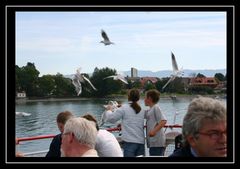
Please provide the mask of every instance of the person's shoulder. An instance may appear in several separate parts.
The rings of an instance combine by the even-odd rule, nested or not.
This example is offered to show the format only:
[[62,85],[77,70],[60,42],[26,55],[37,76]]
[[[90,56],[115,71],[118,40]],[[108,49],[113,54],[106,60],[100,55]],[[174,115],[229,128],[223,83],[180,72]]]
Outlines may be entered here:
[[176,150],[168,157],[193,157],[193,155],[192,155],[189,147],[183,147],[181,148]]
[[116,112],[117,110],[120,111],[124,111],[128,110],[131,106],[128,104],[123,104],[121,107],[117,108]]
[[108,133],[108,131],[104,129],[99,129],[98,131],[98,135],[102,135],[103,134]]
[[157,104],[154,104],[153,109],[159,111],[161,111],[161,109],[159,105],[160,104],[155,103]]
[[130,104],[126,104],[128,103],[124,104],[120,107],[119,108],[119,109],[123,108],[130,107]]
[[61,140],[62,133],[61,135],[61,133],[56,135],[55,135],[53,139],[53,141],[57,141]]
[[171,157],[182,157],[183,155],[183,150],[181,149],[177,149],[179,150],[175,150],[171,155],[168,156]]
[[114,135],[112,133],[104,129],[100,129],[98,132],[98,135]]

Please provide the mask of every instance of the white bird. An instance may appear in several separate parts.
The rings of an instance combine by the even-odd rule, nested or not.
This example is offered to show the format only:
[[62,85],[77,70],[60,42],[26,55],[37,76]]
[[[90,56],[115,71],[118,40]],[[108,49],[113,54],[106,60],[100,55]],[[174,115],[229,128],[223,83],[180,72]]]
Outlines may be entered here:
[[101,126],[105,124],[107,120],[107,113],[108,115],[107,111],[109,110],[107,110],[110,106],[111,107],[111,111],[113,112],[117,109],[118,109],[119,104],[118,103],[117,101],[109,101],[107,105],[103,105],[104,108],[106,109],[102,114],[100,121],[99,127],[100,126]]
[[77,73],[75,74],[73,80],[72,78],[72,83],[75,87],[75,89],[77,93],[78,97],[81,93],[82,91],[82,89],[81,83],[84,83],[86,81],[89,83],[94,90],[97,90],[93,85],[89,79],[84,76],[84,75],[80,73],[81,68],[80,68],[76,70]]
[[127,80],[124,78],[126,77],[124,77],[120,74],[116,74],[118,75],[112,75],[104,78],[103,80],[109,78],[113,78],[115,80],[120,80],[126,84],[128,84]]
[[112,106],[110,107],[114,110],[113,111],[118,108],[118,104],[119,105],[117,101],[109,101],[107,105],[103,105],[104,108],[108,108],[108,106]]
[[172,81],[177,77],[180,76],[184,75],[183,74],[183,69],[182,67],[179,71],[178,66],[174,55],[171,51],[172,60],[172,64],[173,72],[171,75],[171,77],[165,85],[163,86],[162,90]]
[[16,112],[16,115],[19,116],[30,116],[31,114],[30,113],[22,112]]
[[110,41],[105,31],[103,30],[101,30],[101,34],[104,40],[99,43],[104,43],[102,44],[107,45],[114,44],[114,43]]
[[78,79],[76,75],[75,74],[73,80],[72,78],[72,83],[75,87],[75,89],[77,93],[78,97],[80,95],[82,91],[82,87],[81,84]]

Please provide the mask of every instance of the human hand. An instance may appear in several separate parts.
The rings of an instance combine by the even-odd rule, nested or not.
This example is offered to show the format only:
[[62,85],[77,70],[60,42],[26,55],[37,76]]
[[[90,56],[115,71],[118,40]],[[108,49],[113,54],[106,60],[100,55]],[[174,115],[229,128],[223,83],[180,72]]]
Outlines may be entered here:
[[106,110],[108,110],[112,111],[113,107],[112,109],[112,105],[107,105],[106,108]]
[[24,157],[24,154],[20,152],[16,152],[16,157]]

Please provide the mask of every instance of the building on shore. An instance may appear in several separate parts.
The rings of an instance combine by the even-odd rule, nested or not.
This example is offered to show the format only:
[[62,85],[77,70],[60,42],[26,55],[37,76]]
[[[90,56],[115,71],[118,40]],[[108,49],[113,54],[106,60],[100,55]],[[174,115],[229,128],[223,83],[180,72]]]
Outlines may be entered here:
[[131,78],[135,78],[138,77],[138,70],[137,69],[132,67],[131,70]]
[[19,99],[26,98],[26,92],[24,91],[20,92],[18,92],[16,93],[16,97]]

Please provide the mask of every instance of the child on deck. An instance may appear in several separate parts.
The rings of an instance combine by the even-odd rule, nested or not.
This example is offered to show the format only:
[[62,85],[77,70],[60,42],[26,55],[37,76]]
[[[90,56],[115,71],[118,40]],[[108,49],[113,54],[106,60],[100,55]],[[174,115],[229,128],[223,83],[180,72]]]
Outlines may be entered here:
[[163,156],[164,154],[165,148],[165,144],[166,140],[163,128],[167,121],[166,117],[165,116],[161,111],[159,105],[156,103],[158,102],[160,97],[160,93],[156,90],[155,89],[147,91],[144,102],[145,102],[145,105],[150,107],[150,109],[145,113],[146,123],[147,129],[146,127],[147,144],[149,151],[150,156]]

